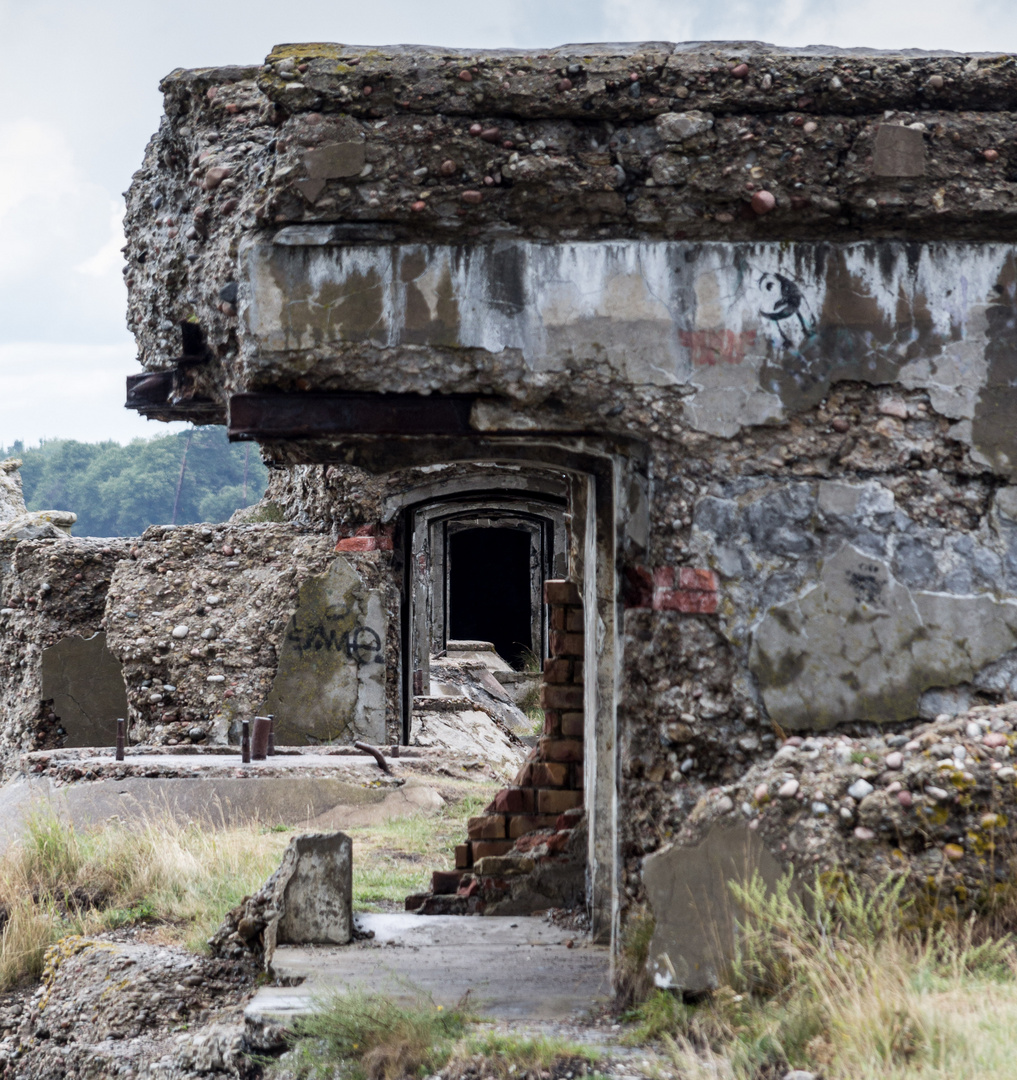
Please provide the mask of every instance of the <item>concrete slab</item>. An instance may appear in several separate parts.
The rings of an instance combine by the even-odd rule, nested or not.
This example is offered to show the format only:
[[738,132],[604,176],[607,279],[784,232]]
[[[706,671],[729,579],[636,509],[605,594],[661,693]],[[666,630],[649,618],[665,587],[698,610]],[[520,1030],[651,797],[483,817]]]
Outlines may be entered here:
[[299,985],[261,987],[244,1011],[248,1022],[256,1025],[288,1023],[310,1011],[316,998],[356,988],[410,1001],[422,992],[439,1004],[453,1007],[469,994],[469,1006],[477,1015],[508,1020],[561,1020],[595,1010],[611,997],[609,950],[534,917],[478,918],[471,917],[371,914],[356,916],[361,931],[374,931],[375,938],[344,947],[280,946],[273,956],[272,969],[277,981],[300,981]]

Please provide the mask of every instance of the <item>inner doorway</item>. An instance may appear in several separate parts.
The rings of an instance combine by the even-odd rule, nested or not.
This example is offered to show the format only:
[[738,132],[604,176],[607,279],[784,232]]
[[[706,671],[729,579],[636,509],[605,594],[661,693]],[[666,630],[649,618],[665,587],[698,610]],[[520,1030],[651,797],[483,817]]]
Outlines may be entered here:
[[447,638],[451,640],[475,640],[492,642],[499,656],[520,671],[534,652],[533,632],[531,536],[521,529],[488,527],[464,528],[449,535],[447,588],[448,622]]

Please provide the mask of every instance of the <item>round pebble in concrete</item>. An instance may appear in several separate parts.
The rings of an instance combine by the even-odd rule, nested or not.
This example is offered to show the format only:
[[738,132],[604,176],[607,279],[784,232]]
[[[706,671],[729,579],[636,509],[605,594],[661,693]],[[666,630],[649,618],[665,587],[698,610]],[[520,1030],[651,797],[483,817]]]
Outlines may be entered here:
[[773,210],[776,206],[776,199],[770,191],[761,190],[753,194],[750,204],[753,211],[758,215],[763,215]]

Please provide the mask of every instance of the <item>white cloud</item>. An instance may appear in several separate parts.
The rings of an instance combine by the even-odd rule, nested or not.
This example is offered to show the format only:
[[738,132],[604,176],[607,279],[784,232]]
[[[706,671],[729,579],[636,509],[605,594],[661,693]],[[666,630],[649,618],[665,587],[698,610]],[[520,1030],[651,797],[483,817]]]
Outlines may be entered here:
[[147,420],[124,408],[126,375],[138,372],[134,343],[128,338],[114,345],[88,345],[30,342],[0,344],[0,448],[20,439],[28,446],[46,438],[71,438],[86,441],[114,440],[124,442],[136,437],[149,437],[184,428],[186,424],[165,424]]
[[122,249],[126,243],[123,225],[125,205],[122,199],[114,201],[111,205],[111,215],[109,223],[110,237],[96,253],[74,267],[75,271],[90,277],[113,277],[117,281],[125,261]]
[[684,2],[680,0],[602,0],[603,24],[608,37],[616,40],[719,41],[762,41],[787,47],[821,44],[850,47],[943,49],[961,51],[996,51],[1017,46],[1017,9],[994,0],[926,0],[922,3],[878,0],[740,0]]

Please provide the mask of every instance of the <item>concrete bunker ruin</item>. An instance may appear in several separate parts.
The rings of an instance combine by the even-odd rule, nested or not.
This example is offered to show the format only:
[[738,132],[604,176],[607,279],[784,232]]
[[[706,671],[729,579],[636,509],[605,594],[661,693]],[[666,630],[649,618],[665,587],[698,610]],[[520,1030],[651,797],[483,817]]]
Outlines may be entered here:
[[[272,471],[262,513],[212,528],[154,529],[115,557],[96,620],[124,671],[134,733],[156,742],[224,743],[238,719],[289,695],[305,717],[313,712],[320,654],[328,653],[344,711],[326,705],[315,737],[405,743],[441,708],[516,707],[511,680],[480,672],[470,699],[438,670],[463,641],[488,640],[511,667],[523,645],[540,657],[544,729],[523,768],[485,811],[422,908],[508,911],[550,896],[557,856],[580,845],[594,933],[618,950],[627,922],[653,916],[661,955],[668,926],[688,927],[689,895],[702,907],[741,858],[739,836],[767,866],[844,864],[875,874],[890,865],[902,804],[890,815],[880,762],[908,749],[912,729],[984,709],[987,739],[1017,696],[1017,390],[1017,273],[1012,152],[1017,68],[996,58],[647,43],[569,46],[540,53],[306,44],[278,46],[261,65],[173,72],[163,83],[167,112],[128,194],[126,284],[142,372],[128,379],[127,405],[152,418],[225,424],[232,439],[257,441]],[[21,540],[5,585],[8,641],[41,641],[37,584],[60,540]],[[24,730],[37,697],[27,675],[6,706]],[[917,876],[945,836],[932,831],[903,856]],[[978,856],[961,843],[950,879],[968,889]],[[850,739],[866,741],[869,767],[839,753]],[[939,798],[915,787],[913,813]],[[675,898],[692,866],[704,879]],[[696,959],[676,953],[670,967],[687,972]],[[1012,783],[992,797],[1014,803]]]

